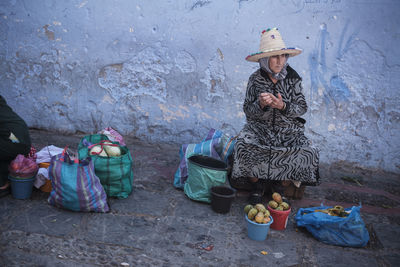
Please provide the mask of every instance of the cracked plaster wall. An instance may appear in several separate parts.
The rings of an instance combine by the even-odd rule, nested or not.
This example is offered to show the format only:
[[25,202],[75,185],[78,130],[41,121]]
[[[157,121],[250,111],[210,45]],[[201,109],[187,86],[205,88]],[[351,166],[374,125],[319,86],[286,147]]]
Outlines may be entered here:
[[361,167],[376,168],[400,173],[400,111],[399,107],[400,53],[397,48],[400,44],[399,16],[400,2],[396,0],[371,1],[363,0],[246,0],[203,1],[195,0],[157,1],[99,0],[60,1],[52,0],[12,0],[0,2],[0,92],[14,109],[33,127],[71,133],[78,132],[95,132],[111,125],[125,135],[135,136],[146,141],[184,143],[199,142],[211,127],[218,128],[231,135],[237,135],[245,121],[242,104],[249,75],[257,69],[257,65],[243,60],[247,55],[258,51],[260,34],[263,29],[275,26],[279,28],[287,44],[303,48],[305,53],[288,61],[303,78],[304,93],[309,105],[306,128],[307,135],[321,150],[321,162],[347,161]]

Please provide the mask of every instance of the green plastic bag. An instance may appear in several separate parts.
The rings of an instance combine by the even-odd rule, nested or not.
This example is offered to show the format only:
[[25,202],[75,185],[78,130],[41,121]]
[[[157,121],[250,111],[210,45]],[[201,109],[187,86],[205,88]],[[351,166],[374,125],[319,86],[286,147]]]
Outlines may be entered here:
[[211,203],[211,188],[215,186],[220,186],[225,184],[227,177],[227,168],[224,162],[211,157],[200,155],[194,155],[189,158],[188,165],[188,177],[185,183],[184,188],[184,192],[190,199],[207,203]]
[[[119,146],[121,150],[121,156],[113,157],[105,157],[97,155],[89,155],[89,146],[92,145],[97,144],[104,140],[109,140],[107,136],[102,134],[92,134],[94,135],[89,135],[82,138],[78,146],[78,152],[80,160],[91,157],[94,163],[95,171],[108,197],[115,197],[120,199],[127,198],[132,191],[133,183],[133,172],[132,167],[133,161],[129,149],[125,146]],[[120,144],[117,142],[111,142],[114,144]]]

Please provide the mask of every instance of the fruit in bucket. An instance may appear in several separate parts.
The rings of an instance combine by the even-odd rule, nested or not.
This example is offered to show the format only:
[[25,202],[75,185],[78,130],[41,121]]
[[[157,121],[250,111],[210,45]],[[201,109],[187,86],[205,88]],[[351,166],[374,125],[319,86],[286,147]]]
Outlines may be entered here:
[[266,224],[270,222],[271,220],[270,216],[266,217],[264,217],[263,223]]
[[278,193],[274,192],[272,195],[273,200],[269,201],[268,204],[268,205],[271,209],[283,211],[291,209],[289,203],[283,201],[282,196]]
[[265,218],[266,217],[269,217],[270,215],[270,213],[267,209],[264,213]]
[[275,209],[277,208],[279,204],[275,201],[274,200],[270,200],[272,201],[269,201],[268,205],[272,208]]
[[245,214],[249,214],[248,213],[250,210],[251,209],[253,208],[253,205],[249,204],[245,206],[244,210]]
[[253,220],[257,214],[258,212],[258,210],[254,208],[250,209],[250,210],[247,215],[250,220]]
[[266,209],[264,205],[259,203],[255,205],[255,208],[260,212],[261,212],[265,213]]
[[258,212],[256,216],[255,217],[255,221],[258,223],[263,223],[264,221],[264,213],[262,212]]
[[272,194],[272,199],[278,203],[280,203],[278,204],[282,203],[282,198],[280,194],[276,192]]
[[250,204],[245,206],[244,210],[245,214],[247,214],[248,219],[254,222],[261,224],[266,224],[270,222],[271,220],[270,216],[270,212],[266,209],[264,205],[260,203],[259,203],[254,206],[250,205]]
[[282,206],[283,210],[288,210],[289,208],[289,204],[287,202],[283,202],[279,205]]

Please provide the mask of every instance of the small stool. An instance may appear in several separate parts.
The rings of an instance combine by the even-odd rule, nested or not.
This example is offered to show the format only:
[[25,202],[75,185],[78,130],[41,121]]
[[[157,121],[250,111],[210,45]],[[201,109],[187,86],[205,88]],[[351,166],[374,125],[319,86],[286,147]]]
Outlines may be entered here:
[[286,186],[284,190],[284,196],[288,198],[295,199],[302,199],[302,198],[304,194],[305,188],[307,186],[303,185],[300,185],[300,187],[296,187],[293,183],[290,183],[290,185]]

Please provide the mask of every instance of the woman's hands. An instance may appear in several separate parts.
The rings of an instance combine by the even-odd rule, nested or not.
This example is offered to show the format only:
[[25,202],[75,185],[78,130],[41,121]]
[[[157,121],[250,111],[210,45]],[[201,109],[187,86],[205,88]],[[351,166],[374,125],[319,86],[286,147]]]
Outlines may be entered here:
[[266,106],[269,106],[273,108],[278,108],[276,109],[282,110],[285,108],[285,104],[282,99],[282,97],[279,92],[276,98],[272,93],[261,93],[259,97],[259,99],[260,105],[262,109]]

